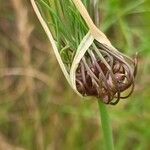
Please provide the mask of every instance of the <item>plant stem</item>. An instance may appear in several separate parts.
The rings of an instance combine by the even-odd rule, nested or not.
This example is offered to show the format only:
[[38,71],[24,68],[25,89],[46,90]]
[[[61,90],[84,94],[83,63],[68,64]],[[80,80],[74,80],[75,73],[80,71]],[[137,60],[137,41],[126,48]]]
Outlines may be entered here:
[[113,141],[112,128],[111,128],[109,115],[105,104],[100,101],[98,101],[99,108],[101,120],[102,127],[104,139],[105,146],[106,150],[114,150],[114,145]]

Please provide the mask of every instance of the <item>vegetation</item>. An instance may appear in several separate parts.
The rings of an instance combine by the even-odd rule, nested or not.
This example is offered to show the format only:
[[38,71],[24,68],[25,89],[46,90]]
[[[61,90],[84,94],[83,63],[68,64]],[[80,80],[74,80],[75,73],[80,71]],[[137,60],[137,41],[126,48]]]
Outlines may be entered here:
[[[12,0],[9,2],[0,0],[0,61],[0,137],[5,140],[0,140],[0,148],[6,150],[10,146],[13,148],[21,147],[28,150],[57,149],[72,150],[81,149],[87,149],[91,150],[100,149],[104,149],[104,142],[100,128],[99,115],[97,103],[94,101],[86,101],[80,98],[72,91],[63,76],[54,56],[49,43],[31,7],[31,4],[22,0]],[[150,107],[150,89],[149,85],[150,51],[149,49],[150,45],[150,2],[147,0],[128,1],[108,0],[101,2],[100,6],[101,14],[101,28],[107,35],[114,45],[123,52],[131,56],[139,51],[139,59],[138,74],[136,80],[135,90],[132,96],[126,100],[121,102],[114,107],[109,106],[109,111],[112,123],[115,142],[115,146],[117,150],[131,149],[142,150],[148,150],[150,147],[149,141],[150,135],[149,123]],[[7,143],[5,148],[1,148],[3,141]]]

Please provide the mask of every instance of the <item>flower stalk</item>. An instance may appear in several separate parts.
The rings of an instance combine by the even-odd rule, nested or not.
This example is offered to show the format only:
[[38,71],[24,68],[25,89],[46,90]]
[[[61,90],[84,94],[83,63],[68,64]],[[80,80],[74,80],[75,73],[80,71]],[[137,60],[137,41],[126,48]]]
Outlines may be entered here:
[[100,101],[98,101],[99,108],[101,120],[103,135],[104,135],[104,139],[105,149],[108,150],[114,150],[114,147],[113,138],[111,125],[109,115],[105,104],[104,104]]

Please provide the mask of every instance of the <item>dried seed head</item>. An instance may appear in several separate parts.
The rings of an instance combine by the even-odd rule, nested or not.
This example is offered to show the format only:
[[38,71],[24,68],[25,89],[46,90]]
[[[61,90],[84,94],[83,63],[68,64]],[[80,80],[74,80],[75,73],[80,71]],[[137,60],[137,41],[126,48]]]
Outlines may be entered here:
[[[109,48],[105,45],[100,44],[96,42],[96,44],[92,45],[88,50],[85,55],[80,62],[76,72],[76,84],[78,92],[79,92],[84,96],[93,96],[98,98],[102,100],[104,103],[109,104],[116,104],[118,103],[120,99],[124,99],[130,96],[134,88],[134,81],[136,73],[137,67],[137,59],[133,60],[130,58],[122,54],[116,50]],[[126,96],[122,95],[123,92],[128,90],[128,94]]]

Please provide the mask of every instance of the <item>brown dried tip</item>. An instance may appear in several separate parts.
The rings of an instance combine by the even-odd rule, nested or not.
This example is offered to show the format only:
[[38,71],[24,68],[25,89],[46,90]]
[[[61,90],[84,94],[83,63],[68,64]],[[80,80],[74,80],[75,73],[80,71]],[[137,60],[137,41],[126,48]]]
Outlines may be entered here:
[[[103,44],[96,43],[96,45],[92,45],[80,62],[76,72],[76,82],[77,90],[84,96],[92,96],[96,97],[101,100],[105,103],[114,105],[118,103],[120,99],[124,99],[129,97],[133,91],[134,87],[134,80],[136,75],[137,69],[137,57],[133,60],[130,58],[120,53],[120,52],[109,49],[106,45],[101,45]],[[128,91],[126,95],[122,94],[124,91]]]

